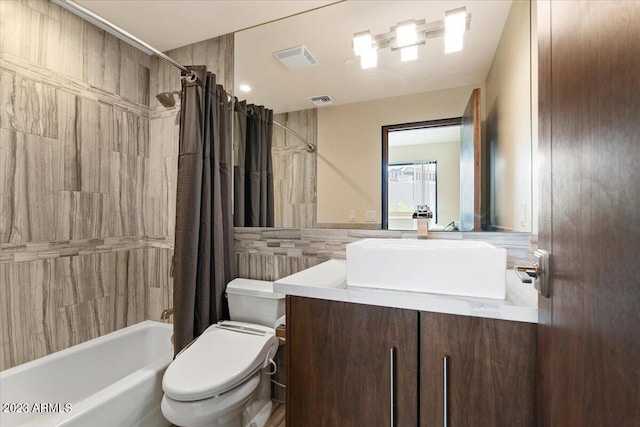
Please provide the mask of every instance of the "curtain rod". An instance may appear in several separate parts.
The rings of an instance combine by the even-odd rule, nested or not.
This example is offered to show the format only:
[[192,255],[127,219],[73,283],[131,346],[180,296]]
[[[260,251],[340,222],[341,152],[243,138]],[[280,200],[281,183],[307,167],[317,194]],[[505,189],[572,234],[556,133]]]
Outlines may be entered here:
[[184,72],[190,81],[195,81],[197,78],[197,73],[187,68],[176,61],[120,27],[97,14],[71,0],[51,0],[56,4],[86,20],[118,38],[150,55],[152,54],[178,68]]
[[295,136],[307,146],[306,151],[310,152],[311,153],[316,151],[316,145],[312,144],[307,141],[300,135],[296,132],[284,125],[275,120],[273,120],[273,124],[278,126],[289,132]]
[[[278,126],[297,137],[298,139],[306,145],[306,152],[312,153],[316,151],[316,145],[310,143],[303,137],[295,131],[275,120],[273,120],[273,124]],[[250,115],[254,114],[253,106],[249,105],[247,108],[247,114]],[[234,106],[234,111],[239,111],[235,108]],[[229,100],[233,97],[229,96]]]
[[[190,81],[195,81],[197,78],[197,73],[187,68],[173,59],[125,30],[106,19],[86,8],[71,0],[51,0],[56,4],[84,19],[131,45],[141,50],[150,55],[152,54],[178,68],[184,72]],[[316,150],[316,146],[308,142],[296,132],[274,120],[273,123],[291,133],[295,136],[307,146],[307,152],[313,152]]]

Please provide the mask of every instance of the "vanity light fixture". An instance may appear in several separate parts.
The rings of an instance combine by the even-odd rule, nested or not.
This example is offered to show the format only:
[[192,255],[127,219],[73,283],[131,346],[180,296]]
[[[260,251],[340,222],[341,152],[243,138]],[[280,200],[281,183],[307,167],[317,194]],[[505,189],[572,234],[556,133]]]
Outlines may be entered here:
[[463,38],[467,25],[467,18],[466,9],[463,7],[445,12],[445,27],[444,40],[445,48],[445,54],[461,51],[463,47]]
[[377,50],[389,47],[392,50],[400,50],[401,61],[405,62],[417,59],[418,55],[418,46],[426,43],[426,39],[444,37],[445,45],[444,53],[450,53],[462,50],[463,44],[464,32],[470,28],[471,14],[466,13],[466,7],[445,11],[445,19],[428,23],[423,20],[410,20],[402,22],[391,28],[388,33],[373,36],[369,30],[353,34],[353,46],[355,55],[360,57],[361,68],[365,69],[377,67]]

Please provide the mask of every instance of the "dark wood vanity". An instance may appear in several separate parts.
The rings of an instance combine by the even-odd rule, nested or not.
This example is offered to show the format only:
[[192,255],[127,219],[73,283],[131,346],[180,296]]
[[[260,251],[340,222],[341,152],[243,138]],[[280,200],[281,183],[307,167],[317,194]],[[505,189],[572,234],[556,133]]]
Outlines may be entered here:
[[535,400],[536,324],[341,302],[287,295],[287,387],[286,391],[287,426],[490,426],[535,426]]

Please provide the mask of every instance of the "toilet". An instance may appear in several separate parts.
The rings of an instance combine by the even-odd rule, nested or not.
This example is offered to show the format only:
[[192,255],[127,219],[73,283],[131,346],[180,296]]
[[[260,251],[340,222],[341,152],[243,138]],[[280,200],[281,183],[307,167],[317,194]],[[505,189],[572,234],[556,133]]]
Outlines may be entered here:
[[244,279],[235,279],[228,284],[226,289],[231,320],[212,325],[178,355],[165,372],[162,383],[164,393],[161,404],[162,413],[169,422],[181,427],[263,427],[271,413],[271,391],[270,375],[275,372],[274,357],[278,347],[278,340],[275,335],[274,323],[285,314],[285,295],[273,293],[273,282]]

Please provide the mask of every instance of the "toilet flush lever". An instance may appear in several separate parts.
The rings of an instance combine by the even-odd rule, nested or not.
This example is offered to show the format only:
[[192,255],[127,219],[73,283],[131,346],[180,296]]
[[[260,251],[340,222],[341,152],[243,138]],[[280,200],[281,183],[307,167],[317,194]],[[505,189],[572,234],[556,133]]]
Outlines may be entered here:
[[550,294],[550,276],[549,272],[550,260],[550,252],[540,249],[539,249],[534,252],[534,262],[532,266],[515,266],[514,269],[520,280],[524,283],[533,283],[534,286],[543,297],[549,298]]

